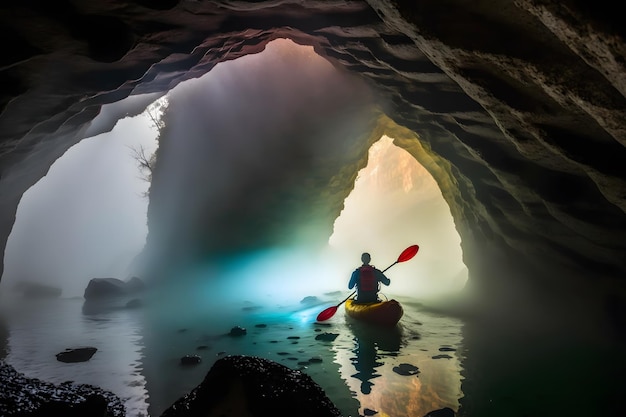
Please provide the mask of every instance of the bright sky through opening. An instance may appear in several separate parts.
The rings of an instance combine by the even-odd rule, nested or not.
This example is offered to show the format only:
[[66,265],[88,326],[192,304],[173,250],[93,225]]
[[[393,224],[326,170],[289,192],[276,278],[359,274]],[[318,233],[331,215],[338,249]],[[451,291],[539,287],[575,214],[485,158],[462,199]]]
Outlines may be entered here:
[[353,191],[346,200],[344,209],[335,223],[334,232],[329,241],[331,247],[337,250],[344,259],[349,259],[354,267],[359,265],[361,252],[369,252],[372,257],[372,264],[382,270],[391,265],[405,248],[417,243],[421,248],[415,258],[404,264],[397,264],[386,273],[392,281],[392,286],[382,288],[383,293],[408,295],[418,297],[437,296],[455,292],[463,287],[467,279],[467,269],[463,263],[459,235],[455,228],[449,208],[432,176],[407,152],[395,146],[391,138],[384,136],[370,148],[368,165],[360,171]]

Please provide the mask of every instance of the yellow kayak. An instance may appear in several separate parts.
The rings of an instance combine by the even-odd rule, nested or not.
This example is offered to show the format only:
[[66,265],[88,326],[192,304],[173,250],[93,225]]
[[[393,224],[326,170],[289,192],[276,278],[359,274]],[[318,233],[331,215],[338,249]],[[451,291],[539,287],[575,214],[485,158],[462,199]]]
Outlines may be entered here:
[[403,307],[394,299],[386,301],[360,304],[355,302],[354,299],[348,299],[345,303],[345,311],[348,316],[357,320],[373,324],[384,326],[395,326],[403,315]]

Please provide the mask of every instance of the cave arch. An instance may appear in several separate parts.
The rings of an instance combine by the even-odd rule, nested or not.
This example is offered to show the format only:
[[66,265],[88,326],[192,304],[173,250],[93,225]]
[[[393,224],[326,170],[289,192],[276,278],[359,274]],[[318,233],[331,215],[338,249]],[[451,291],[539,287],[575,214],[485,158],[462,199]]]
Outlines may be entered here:
[[[3,198],[0,229],[4,249],[20,197],[68,147],[85,137],[85,129],[104,104],[144,93],[163,94],[179,82],[203,74],[218,63],[262,50],[269,41],[283,36],[314,47],[316,52],[344,70],[359,74],[387,100],[383,112],[399,126],[417,133],[432,154],[450,164],[450,179],[433,172],[443,188],[453,183],[457,195],[447,197],[463,242],[468,265],[480,284],[477,293],[501,287],[503,298],[507,292],[491,257],[502,259],[509,269],[543,277],[523,283],[542,288],[556,276],[573,277],[579,296],[587,286],[600,288],[580,271],[593,269],[608,289],[619,282],[618,299],[623,299],[624,290],[619,278],[625,269],[624,244],[619,237],[625,229],[624,180],[619,171],[602,165],[605,157],[618,162],[623,156],[624,101],[619,60],[621,39],[611,22],[595,18],[585,31],[574,25],[583,13],[574,3],[566,13],[554,7],[527,2],[500,9],[477,6],[464,15],[468,5],[456,4],[451,22],[463,15],[463,25],[431,26],[442,15],[439,7],[423,5],[419,12],[434,18],[431,22],[404,3],[354,1],[347,4],[327,4],[235,5],[225,9],[213,4],[174,3],[148,10],[140,2],[129,4],[125,12],[110,9],[105,2],[92,4],[89,10],[71,9],[105,21],[121,22],[134,44],[115,62],[90,61],[87,45],[57,29],[64,24],[58,12],[41,5],[25,11],[16,5],[6,5],[1,15],[7,31],[13,31],[29,55],[12,54],[2,75],[20,88],[5,91],[0,122],[4,147],[0,188]],[[556,57],[567,58],[568,71],[561,71],[563,63],[538,58],[526,49],[512,49],[507,58],[497,44],[511,42],[511,33],[535,39]],[[512,26],[500,40],[471,28],[489,20]],[[596,306],[603,305],[607,290],[593,291]],[[594,94],[589,94],[590,85],[576,85],[576,73],[594,85]],[[62,45],[75,45],[73,62]],[[32,16],[51,17],[35,24]],[[598,315],[607,314],[602,306]]]
[[[19,39],[20,51],[10,47],[0,75],[9,87],[2,93],[0,179],[0,235],[4,250],[21,194],[44,175],[52,162],[83,137],[86,128],[104,104],[142,93],[163,93],[185,79],[194,78],[221,62],[261,50],[272,39],[284,36],[315,47],[317,52],[345,70],[360,74],[388,99],[383,112],[397,125],[419,135],[420,143],[449,170],[449,178],[431,171],[450,192],[450,206],[463,241],[463,249],[480,307],[515,319],[525,315],[525,330],[549,320],[552,341],[575,334],[604,342],[622,338],[626,318],[625,247],[626,217],[626,178],[618,163],[624,160],[625,77],[623,36],[607,3],[590,5],[525,0],[501,5],[427,1],[417,6],[407,1],[297,2],[229,3],[227,8],[211,2],[167,2],[148,10],[139,2],[126,3],[124,8],[114,8],[110,2],[91,2],[84,15],[114,17],[128,31],[114,51],[104,50],[103,62],[90,60],[86,40],[72,39],[58,12],[42,2],[22,6],[15,4],[2,5],[3,30]],[[489,369],[487,359],[478,363]]]
[[[527,270],[543,279],[524,283],[545,289],[542,283],[558,276],[575,277],[576,289],[594,285],[579,271],[594,269],[610,289],[626,268],[620,236],[625,227],[621,172],[603,167],[603,155],[617,162],[623,153],[621,123],[624,107],[618,59],[601,60],[602,54],[616,58],[620,52],[607,46],[620,41],[611,24],[595,19],[589,29],[596,32],[595,52],[583,53],[590,33],[576,30],[572,23],[579,17],[576,6],[561,14],[549,7],[527,2],[499,10],[476,7],[468,16],[461,13],[466,5],[457,5],[455,10],[465,17],[463,25],[435,29],[404,4],[353,2],[346,4],[285,5],[270,8],[240,5],[224,9],[212,4],[172,5],[147,11],[139,4],[131,4],[123,17],[103,4],[93,4],[87,15],[113,16],[133,32],[134,44],[120,60],[95,64],[85,57],[85,44],[74,51],[77,58],[70,64],[60,46],[80,41],[62,32],[44,39],[39,26],[33,26],[32,15],[45,16],[53,11],[43,6],[22,14],[3,13],[3,23],[22,40],[24,50],[38,50],[25,59],[18,54],[2,74],[21,88],[6,91],[0,122],[4,147],[0,185],[3,201],[0,231],[4,248],[21,194],[46,172],[51,163],[85,135],[85,129],[104,104],[144,93],[162,94],[183,80],[200,76],[220,62],[261,51],[270,40],[285,36],[301,44],[312,45],[318,53],[343,69],[361,75],[386,100],[382,113],[407,130],[418,133],[422,142],[442,165],[449,164],[447,177],[429,168],[444,190],[453,184],[455,193],[447,197],[462,239],[468,267],[477,278],[478,294],[500,288],[506,298],[506,287],[491,257],[502,259],[509,270]],[[526,33],[534,39],[544,39],[547,50],[561,49],[561,57],[567,56],[569,70],[561,76],[551,60],[537,60],[526,50],[512,50],[510,57],[499,58],[498,41],[470,28],[487,20],[512,23],[512,33]],[[589,87],[573,84],[577,71],[595,85],[596,94],[588,95]],[[52,12],[48,34],[64,23]],[[603,305],[606,291],[594,292],[597,306]],[[424,7],[421,12],[440,17],[439,8]],[[586,139],[600,145],[591,152],[581,144]],[[201,23],[193,17],[203,13],[214,17]],[[175,29],[184,22],[190,28],[185,33]],[[45,69],[45,78],[28,77]],[[566,140],[568,135],[578,138],[573,144]],[[604,77],[588,76],[595,71]],[[500,42],[511,41],[507,34]],[[576,98],[566,98],[569,90]]]

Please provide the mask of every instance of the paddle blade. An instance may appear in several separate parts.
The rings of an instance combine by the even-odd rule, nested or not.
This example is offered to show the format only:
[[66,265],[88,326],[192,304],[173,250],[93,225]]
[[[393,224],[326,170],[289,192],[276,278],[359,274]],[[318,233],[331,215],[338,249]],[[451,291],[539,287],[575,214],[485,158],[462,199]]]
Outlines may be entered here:
[[316,319],[318,321],[324,321],[330,319],[336,312],[338,308],[337,306],[333,306],[326,309],[319,313]]
[[399,256],[397,262],[404,262],[409,260],[413,258],[417,253],[419,249],[419,245],[412,245],[404,250]]

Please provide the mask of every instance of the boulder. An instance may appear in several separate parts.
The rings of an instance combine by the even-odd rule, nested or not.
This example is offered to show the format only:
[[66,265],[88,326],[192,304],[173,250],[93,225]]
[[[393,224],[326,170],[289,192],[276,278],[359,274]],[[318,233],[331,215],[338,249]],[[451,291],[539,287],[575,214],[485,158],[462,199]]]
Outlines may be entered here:
[[340,417],[341,413],[330,400],[322,389],[308,375],[267,359],[257,357],[236,355],[224,357],[215,362],[201,383],[189,393],[178,400],[163,413],[160,417],[182,417],[206,415],[227,415],[289,417],[295,416],[304,417]]
[[109,298],[138,292],[144,288],[143,282],[138,277],[133,277],[126,282],[116,278],[94,278],[89,281],[84,293],[84,298],[87,300]]
[[200,364],[202,360],[200,356],[198,355],[186,355],[182,357],[181,356],[180,363],[182,365],[195,365]]
[[33,378],[28,378],[23,374],[17,372],[12,366],[0,361],[0,379],[1,383],[0,396],[0,417],[47,417],[52,416],[75,417],[126,417],[126,411],[122,400],[110,391],[106,391],[91,385],[74,384],[70,382],[54,384]]
[[85,362],[91,359],[98,349],[94,347],[83,347],[81,348],[67,349],[64,351],[57,354],[56,355],[57,360],[63,362],[68,363]]
[[236,337],[243,336],[247,334],[247,330],[245,328],[238,326],[236,326],[230,329],[229,335],[232,336]]

